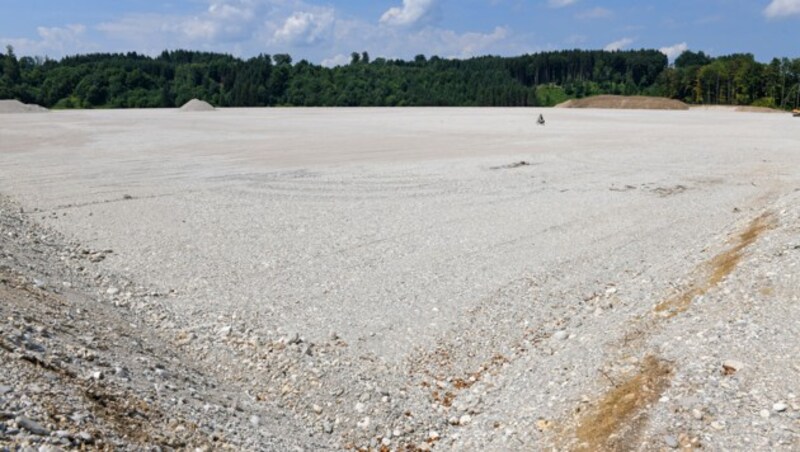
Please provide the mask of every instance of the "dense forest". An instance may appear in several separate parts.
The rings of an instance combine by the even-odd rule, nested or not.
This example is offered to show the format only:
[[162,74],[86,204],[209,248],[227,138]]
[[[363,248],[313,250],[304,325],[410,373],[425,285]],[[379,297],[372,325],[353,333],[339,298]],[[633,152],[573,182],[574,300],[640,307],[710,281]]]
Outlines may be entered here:
[[350,64],[329,68],[303,61],[295,62],[289,54],[261,55],[246,60],[223,54],[179,50],[164,52],[155,58],[135,53],[119,54],[92,54],[66,57],[58,61],[44,58],[18,57],[9,46],[4,54],[0,54],[0,99],[13,98],[51,108],[119,108],[176,107],[195,97],[223,107],[246,106],[551,106],[568,99],[601,94],[649,95],[673,98],[694,104],[754,105],[781,108],[794,108],[800,101],[800,59],[775,59],[768,64],[757,62],[750,53],[711,57],[701,52],[685,52],[670,66],[665,55],[655,50],[613,51],[566,50],[513,57],[484,56],[464,60],[419,56],[410,61],[372,58],[366,53],[352,53]]

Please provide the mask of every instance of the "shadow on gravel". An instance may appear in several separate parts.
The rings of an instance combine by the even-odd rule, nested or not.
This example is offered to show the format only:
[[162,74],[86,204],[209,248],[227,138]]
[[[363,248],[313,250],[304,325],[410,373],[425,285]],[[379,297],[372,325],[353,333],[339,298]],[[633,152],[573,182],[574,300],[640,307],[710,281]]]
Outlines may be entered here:
[[517,168],[529,166],[533,166],[536,164],[525,161],[518,161],[520,162],[515,162],[510,164],[490,167],[491,170],[516,169]]

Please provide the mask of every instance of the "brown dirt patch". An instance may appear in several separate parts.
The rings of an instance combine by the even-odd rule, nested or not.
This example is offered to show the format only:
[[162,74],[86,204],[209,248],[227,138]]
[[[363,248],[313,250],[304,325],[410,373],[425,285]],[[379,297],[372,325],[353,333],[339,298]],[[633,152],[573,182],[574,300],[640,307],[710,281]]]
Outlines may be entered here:
[[634,109],[657,110],[688,110],[689,106],[681,101],[665,98],[641,96],[627,96],[602,95],[578,99],[573,99],[557,105],[556,108],[587,108],[610,109]]
[[771,228],[775,222],[770,214],[765,214],[753,220],[747,228],[739,234],[734,246],[712,258],[704,266],[703,273],[707,275],[705,280],[700,281],[674,296],[663,301],[656,306],[655,311],[659,313],[666,313],[670,317],[686,311],[697,296],[703,295],[723,281],[738,265],[743,257],[744,250],[754,243],[762,233]]
[[636,374],[617,385],[604,395],[595,406],[579,419],[575,432],[577,444],[572,450],[579,451],[618,451],[632,449],[647,422],[647,407],[658,400],[670,384],[671,367],[668,363],[653,356],[648,356]]

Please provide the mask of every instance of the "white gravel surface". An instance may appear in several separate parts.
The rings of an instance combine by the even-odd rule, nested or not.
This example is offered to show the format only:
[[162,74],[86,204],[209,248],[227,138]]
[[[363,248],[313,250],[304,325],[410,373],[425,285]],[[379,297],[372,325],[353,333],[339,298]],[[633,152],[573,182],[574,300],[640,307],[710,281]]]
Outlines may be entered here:
[[[222,382],[244,388],[276,418],[291,418],[291,432],[307,427],[310,437],[292,439],[308,446],[476,450],[591,449],[606,447],[652,450],[701,444],[712,450],[799,448],[798,431],[800,284],[797,279],[800,172],[800,122],[790,116],[695,110],[677,112],[505,109],[219,109],[212,115],[183,115],[174,110],[54,112],[48,115],[0,115],[0,192],[19,202],[28,217],[86,248],[112,251],[83,271],[101,281],[120,277],[161,294],[164,311],[152,325],[163,337],[191,337],[186,357]],[[669,369],[653,378],[654,396],[628,397],[641,401],[598,439],[584,429],[607,398],[650,369]],[[770,226],[737,249],[737,236],[763,215]],[[673,312],[655,312],[654,307],[686,292],[689,306]],[[119,290],[102,284],[85,289],[106,303],[120,297]],[[251,428],[268,428],[257,411],[242,414]],[[126,315],[147,317],[148,299]],[[730,268],[716,263],[733,251],[739,253]],[[725,360],[744,364],[741,370],[721,372]],[[534,125],[541,112],[548,125]]]

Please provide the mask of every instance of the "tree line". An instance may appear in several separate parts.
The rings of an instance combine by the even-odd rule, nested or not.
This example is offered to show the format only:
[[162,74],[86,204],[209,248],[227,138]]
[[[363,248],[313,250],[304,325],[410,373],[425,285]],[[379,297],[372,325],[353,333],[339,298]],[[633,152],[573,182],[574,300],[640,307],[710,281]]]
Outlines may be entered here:
[[606,51],[584,50],[566,50],[511,57],[486,56],[467,59],[450,59],[420,55],[411,60],[371,58],[367,52],[353,53],[349,64],[330,68],[304,61],[294,62],[289,54],[261,55],[246,59],[224,54],[183,50],[165,51],[155,58],[137,53],[75,55],[56,60],[34,57],[17,57],[10,46],[0,56],[0,99],[13,98],[51,108],[166,108],[179,106],[195,97],[222,107],[296,106],[551,106],[569,99],[601,94],[646,95],[668,97],[696,104],[758,105],[781,108],[796,107],[800,98],[800,59],[776,59],[768,64],[758,63],[750,53],[713,58],[702,53],[684,52],[671,67],[665,55],[655,50]]

